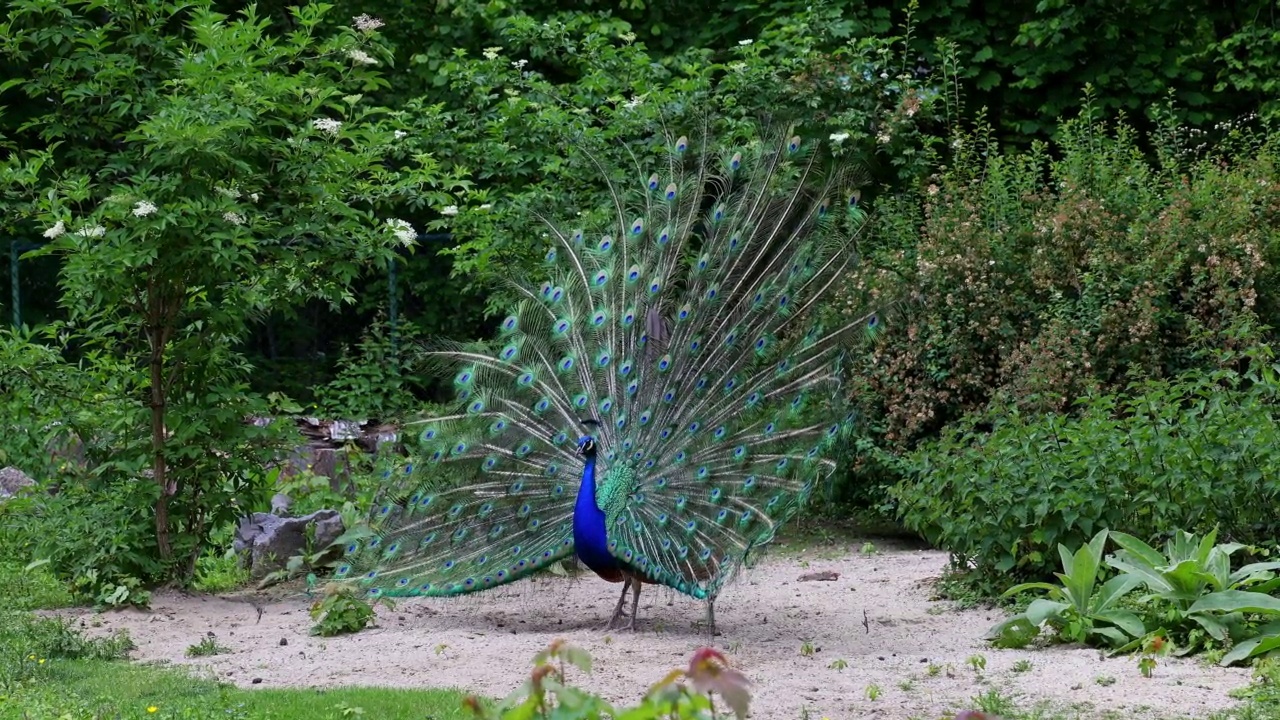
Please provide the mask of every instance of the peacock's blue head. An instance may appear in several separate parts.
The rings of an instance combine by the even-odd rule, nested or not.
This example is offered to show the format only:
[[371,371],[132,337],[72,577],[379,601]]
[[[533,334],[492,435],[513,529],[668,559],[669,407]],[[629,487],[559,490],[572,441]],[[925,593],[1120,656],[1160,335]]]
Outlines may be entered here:
[[594,437],[588,435],[579,439],[577,447],[577,453],[589,459],[595,459],[597,451],[597,445]]

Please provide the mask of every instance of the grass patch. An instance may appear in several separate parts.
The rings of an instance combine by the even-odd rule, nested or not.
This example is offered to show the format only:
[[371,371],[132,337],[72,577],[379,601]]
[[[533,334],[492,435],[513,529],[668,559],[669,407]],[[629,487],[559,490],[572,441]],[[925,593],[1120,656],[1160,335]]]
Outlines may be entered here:
[[7,610],[24,610],[51,609],[71,606],[75,600],[64,584],[48,570],[47,564],[27,569],[27,564],[11,560],[0,560],[0,608]]
[[38,680],[0,694],[0,719],[79,717],[108,718],[123,720],[213,720],[321,720],[360,717],[384,720],[452,720],[473,717],[461,708],[464,693],[447,690],[406,690],[375,688],[297,689],[241,689],[174,668],[97,660],[50,661]]
[[208,551],[198,559],[192,585],[196,591],[210,593],[220,593],[234,590],[248,583],[250,579],[250,570],[242,566],[234,553],[229,551],[219,554]]

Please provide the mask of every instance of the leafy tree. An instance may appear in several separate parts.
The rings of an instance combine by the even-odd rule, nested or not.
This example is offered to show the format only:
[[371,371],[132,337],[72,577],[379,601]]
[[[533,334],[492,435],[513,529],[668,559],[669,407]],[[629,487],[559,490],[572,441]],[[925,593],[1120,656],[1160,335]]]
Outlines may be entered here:
[[[20,71],[2,85],[7,98],[26,98],[0,179],[6,215],[39,224],[50,243],[39,253],[61,255],[62,302],[70,316],[65,330],[80,348],[97,348],[127,360],[135,372],[122,392],[140,394],[147,413],[126,429],[146,433],[157,552],[166,562],[174,556],[175,536],[193,560],[208,529],[231,519],[233,499],[266,458],[243,457],[244,439],[258,432],[245,417],[266,407],[244,384],[251,370],[236,350],[250,323],[271,307],[315,299],[334,305],[351,302],[350,284],[365,267],[386,265],[397,247],[414,245],[416,231],[410,221],[384,215],[452,203],[450,192],[467,186],[422,149],[407,150],[405,116],[371,104],[364,94],[387,87],[379,71],[390,55],[378,35],[379,20],[357,17],[353,27],[325,28],[326,4],[291,10],[292,32],[276,37],[252,6],[233,19],[213,11],[209,3],[26,0],[13,3],[0,32],[5,60]],[[419,133],[441,121],[437,113],[414,118]]]

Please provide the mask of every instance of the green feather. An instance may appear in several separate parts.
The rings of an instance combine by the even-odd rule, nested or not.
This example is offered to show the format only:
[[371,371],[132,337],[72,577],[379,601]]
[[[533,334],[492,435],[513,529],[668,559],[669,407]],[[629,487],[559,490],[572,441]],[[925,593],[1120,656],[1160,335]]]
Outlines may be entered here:
[[610,553],[639,574],[697,598],[713,598],[756,548],[768,542],[834,468],[833,454],[855,418],[842,407],[840,365],[850,346],[883,327],[871,308],[855,319],[823,324],[824,305],[857,262],[856,231],[862,217],[847,170],[826,168],[814,144],[785,131],[748,146],[721,148],[705,130],[662,143],[672,154],[627,185],[606,180],[613,220],[603,227],[568,228],[547,221],[551,244],[536,278],[518,285],[523,297],[504,319],[492,348],[442,342],[425,354],[455,381],[457,411],[425,423],[414,473],[390,479],[365,537],[352,542],[338,574],[378,595],[450,595],[479,591],[528,577],[573,553],[573,507],[584,461],[574,450],[579,435],[594,434],[598,449],[597,502],[606,519]]

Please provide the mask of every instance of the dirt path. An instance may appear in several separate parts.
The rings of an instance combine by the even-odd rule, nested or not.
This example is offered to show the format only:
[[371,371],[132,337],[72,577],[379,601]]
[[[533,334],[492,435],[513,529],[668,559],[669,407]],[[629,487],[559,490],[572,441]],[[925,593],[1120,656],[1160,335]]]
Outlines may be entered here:
[[[1206,667],[1193,660],[1163,660],[1151,680],[1140,677],[1135,658],[1103,660],[1095,650],[1061,648],[1021,651],[992,650],[980,638],[999,617],[994,610],[955,611],[929,599],[928,581],[942,572],[946,558],[941,552],[883,548],[877,555],[846,554],[768,559],[724,592],[717,605],[718,645],[756,683],[752,717],[764,720],[879,718],[934,718],[972,703],[974,696],[998,690],[1026,709],[1045,700],[1060,708],[1077,707],[1082,718],[1123,710],[1126,717],[1199,717],[1233,704],[1227,692],[1250,682],[1248,670]],[[503,697],[521,682],[534,654],[558,637],[588,649],[595,661],[595,673],[575,680],[615,701],[631,701],[705,641],[692,625],[703,617],[703,605],[648,589],[641,600],[641,633],[599,631],[614,606],[619,586],[592,579],[551,579],[456,601],[413,599],[379,612],[379,626],[353,636],[325,639],[308,636],[307,602],[302,597],[268,601],[259,620],[255,608],[243,601],[168,593],[157,594],[151,612],[129,611],[101,614],[75,610],[91,633],[127,628],[138,645],[134,658],[204,666],[231,683],[264,687],[357,685],[455,687]],[[186,658],[184,650],[212,632],[232,653],[205,658]],[[798,576],[820,570],[840,573],[836,581],[798,582]],[[978,674],[966,660],[979,653],[985,657],[986,669]],[[877,700],[867,698],[871,684],[881,689]],[[1031,662],[1031,669],[1014,670],[1022,659]],[[800,652],[806,643],[814,649],[810,656]]]

